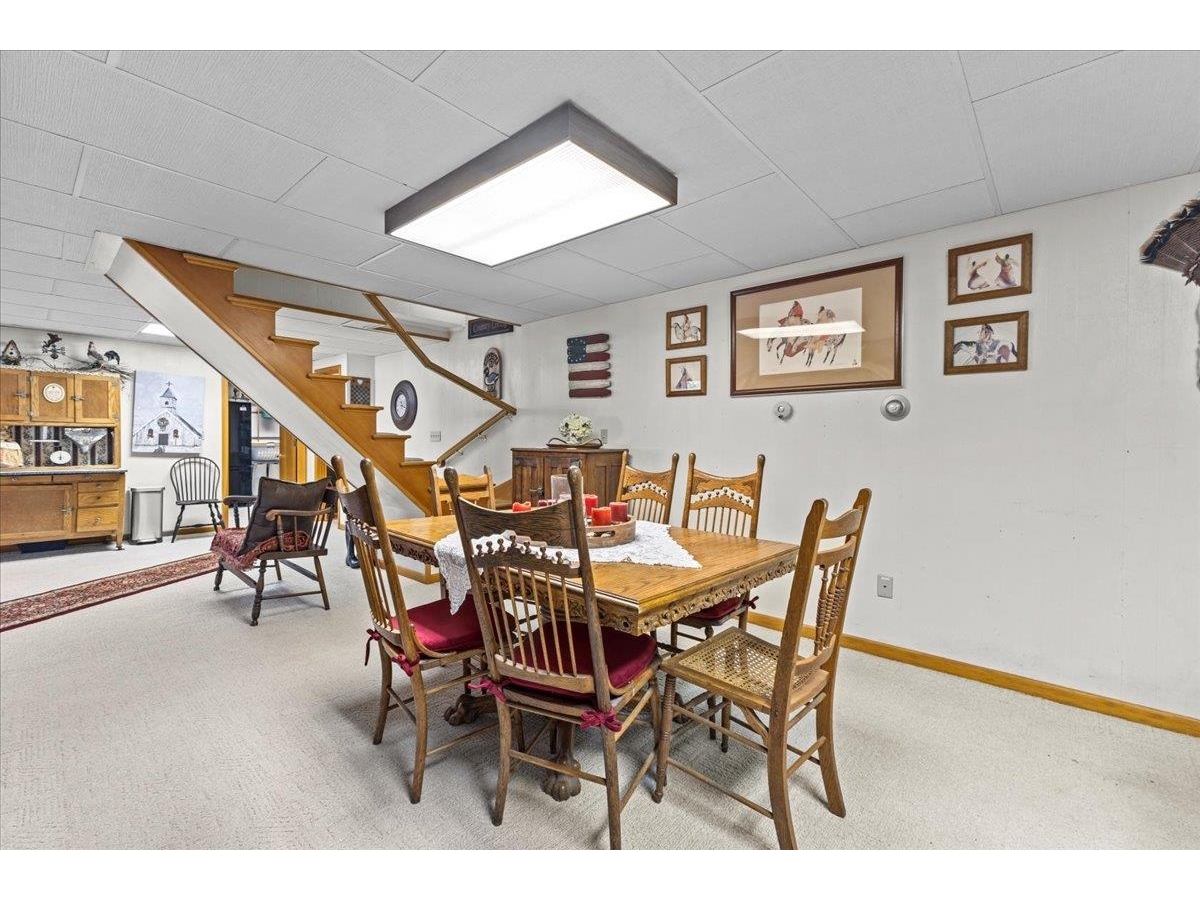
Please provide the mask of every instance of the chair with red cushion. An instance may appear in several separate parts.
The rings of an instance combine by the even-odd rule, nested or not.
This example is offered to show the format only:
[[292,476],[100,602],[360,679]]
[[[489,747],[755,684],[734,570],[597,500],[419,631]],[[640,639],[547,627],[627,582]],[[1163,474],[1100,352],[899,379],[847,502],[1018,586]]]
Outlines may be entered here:
[[[550,770],[542,788],[559,800],[580,790],[574,776],[606,787],[610,846],[621,848],[620,813],[654,760],[653,750],[623,794],[618,780],[617,743],[647,710],[654,727],[658,725],[657,646],[653,635],[631,635],[600,626],[584,521],[582,476],[574,465],[567,471],[572,501],[517,513],[483,509],[461,498],[457,473],[449,468],[445,473],[472,583],[474,601],[482,627],[489,674],[479,684],[499,699],[500,766],[493,818],[497,826],[502,822],[510,773],[514,760]],[[604,776],[582,771],[570,754],[576,728],[599,730],[603,742]],[[521,716],[528,711],[554,723],[551,759],[536,757],[522,746]],[[554,548],[576,548],[579,562],[571,562]],[[513,749],[514,718],[519,744]]]
[[[406,605],[390,540],[380,540],[380,533],[387,534],[373,463],[365,458],[361,463],[364,486],[354,489],[347,480],[343,459],[335,455],[331,460],[337,490],[346,518],[347,531],[354,543],[372,618],[372,627],[367,630],[367,663],[372,641],[379,643],[382,680],[373,743],[381,744],[389,710],[398,706],[414,721],[417,730],[410,800],[414,804],[420,801],[427,758],[495,726],[490,724],[431,748],[428,744],[428,709],[431,696],[461,687],[464,691],[457,703],[446,710],[445,719],[455,725],[474,721],[482,704],[465,685],[486,671],[479,662],[484,647],[478,618],[469,602],[454,614],[446,597],[414,608]],[[411,696],[403,697],[393,686],[393,669],[398,666],[411,680]],[[462,666],[460,675],[427,684],[427,672]]]

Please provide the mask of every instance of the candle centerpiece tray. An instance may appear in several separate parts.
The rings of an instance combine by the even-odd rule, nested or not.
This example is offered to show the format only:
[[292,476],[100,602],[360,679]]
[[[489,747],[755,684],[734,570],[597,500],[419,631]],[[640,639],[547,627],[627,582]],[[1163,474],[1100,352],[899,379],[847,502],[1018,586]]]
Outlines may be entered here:
[[586,528],[587,538],[589,547],[611,547],[632,542],[636,536],[636,519],[630,518],[626,521],[603,525],[588,524]]

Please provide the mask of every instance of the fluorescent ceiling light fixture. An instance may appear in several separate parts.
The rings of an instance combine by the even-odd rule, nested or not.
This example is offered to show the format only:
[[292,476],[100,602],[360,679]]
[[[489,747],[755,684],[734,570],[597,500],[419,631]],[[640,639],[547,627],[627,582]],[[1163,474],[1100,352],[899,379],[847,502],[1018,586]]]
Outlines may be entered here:
[[164,326],[157,322],[149,322],[139,332],[143,334],[168,337],[175,337],[175,335]]
[[857,322],[852,320],[756,328],[738,330],[737,334],[753,339],[760,340],[774,338],[786,338],[865,333],[865,329]]
[[567,103],[392,207],[385,215],[385,231],[398,238],[492,266],[676,204],[678,182],[672,173],[583,111]]

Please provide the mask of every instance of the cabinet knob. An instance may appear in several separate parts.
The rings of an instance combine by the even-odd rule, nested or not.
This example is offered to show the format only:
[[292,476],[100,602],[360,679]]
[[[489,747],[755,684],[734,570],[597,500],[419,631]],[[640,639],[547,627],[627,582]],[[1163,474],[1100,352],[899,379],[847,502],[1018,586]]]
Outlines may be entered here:
[[26,398],[31,395],[27,392],[23,392],[19,391],[15,393],[15,397],[22,398]]

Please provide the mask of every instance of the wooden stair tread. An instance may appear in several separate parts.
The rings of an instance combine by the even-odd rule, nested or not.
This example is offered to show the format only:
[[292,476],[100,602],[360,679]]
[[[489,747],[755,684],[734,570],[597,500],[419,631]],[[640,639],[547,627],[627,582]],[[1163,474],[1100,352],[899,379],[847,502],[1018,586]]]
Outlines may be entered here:
[[228,271],[235,271],[241,267],[239,263],[228,261],[191,253],[183,252],[182,255],[185,260],[192,265]]
[[283,308],[280,304],[267,300],[259,298],[235,294],[229,294],[226,298],[230,304],[238,307],[262,310],[274,313]]
[[344,410],[361,410],[375,412],[381,411],[385,407],[362,404],[340,403],[340,408]]
[[334,374],[324,374],[311,372],[306,375],[309,379],[325,381],[346,383],[353,379],[351,376]]
[[286,344],[305,347],[314,348],[319,345],[319,341],[276,335],[268,335],[268,339],[275,343]]
[[383,440],[406,440],[412,436],[408,434],[388,433],[376,432],[372,434],[372,439]]

